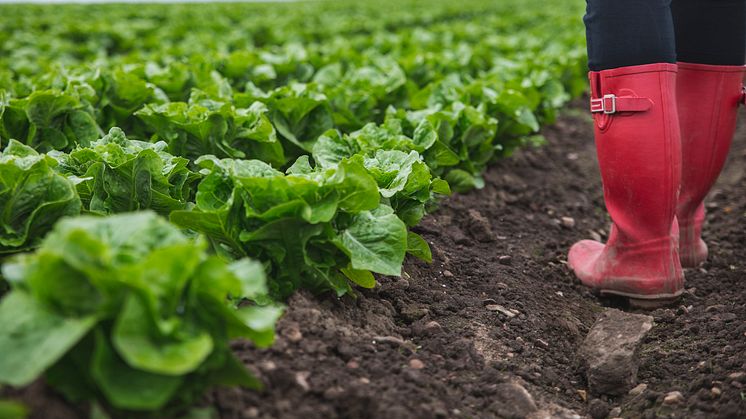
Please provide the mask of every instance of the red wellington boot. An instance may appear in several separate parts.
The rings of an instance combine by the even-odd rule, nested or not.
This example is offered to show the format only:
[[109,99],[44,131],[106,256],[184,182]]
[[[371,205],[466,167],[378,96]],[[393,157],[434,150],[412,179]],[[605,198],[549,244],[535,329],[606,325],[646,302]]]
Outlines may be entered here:
[[702,226],[705,218],[704,199],[720,173],[727,156],[736,125],[738,103],[743,101],[746,95],[743,89],[744,66],[723,66],[683,63],[679,63],[677,79],[677,100],[681,131],[682,159],[682,179],[677,211],[677,216],[680,229],[680,258],[683,267],[694,267],[706,260],[708,252],[706,243],[701,239]]
[[625,67],[589,73],[592,94],[591,107],[595,123],[595,139],[606,206],[613,222],[607,245],[587,239],[577,243],[569,250],[568,263],[582,282],[601,294],[613,294],[628,297],[634,305],[652,307],[676,299],[683,291],[683,278],[675,235],[675,216],[681,169],[680,135],[675,93],[677,67],[673,64],[664,63]]

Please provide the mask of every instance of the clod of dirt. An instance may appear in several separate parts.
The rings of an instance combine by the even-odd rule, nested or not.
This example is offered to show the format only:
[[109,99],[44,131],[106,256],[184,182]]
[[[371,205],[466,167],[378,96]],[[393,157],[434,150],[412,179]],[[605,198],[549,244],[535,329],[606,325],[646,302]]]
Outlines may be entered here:
[[600,399],[594,399],[589,403],[588,408],[588,414],[594,419],[605,419],[608,417],[610,410],[608,403]]
[[495,240],[490,221],[478,211],[473,209],[468,209],[468,230],[473,238],[480,242],[491,242]]
[[626,313],[615,309],[606,309],[595,322],[580,348],[579,353],[580,363],[585,367],[590,394],[598,395],[602,394],[615,395],[622,395],[626,393],[636,384],[639,365],[639,347],[645,334],[653,327],[653,317],[646,315]]
[[532,396],[524,387],[517,383],[504,383],[496,387],[495,395],[498,399],[490,405],[489,410],[499,417],[509,419],[521,419],[525,418],[538,410],[535,402]]
[[417,320],[423,317],[428,314],[429,310],[427,308],[421,307],[414,305],[405,305],[401,310],[401,315],[406,321],[412,322]]

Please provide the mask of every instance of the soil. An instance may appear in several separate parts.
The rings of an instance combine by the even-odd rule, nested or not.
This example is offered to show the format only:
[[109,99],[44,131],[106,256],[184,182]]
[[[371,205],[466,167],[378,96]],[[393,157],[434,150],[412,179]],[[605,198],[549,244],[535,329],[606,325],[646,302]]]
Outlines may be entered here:
[[[612,408],[621,408],[611,414],[627,418],[746,418],[746,229],[746,129],[738,131],[727,167],[708,200],[708,225],[704,234],[712,255],[701,268],[686,271],[686,293],[676,306],[651,311],[656,323],[641,347],[639,381],[648,387],[638,394],[611,399],[590,397],[575,353],[598,314],[608,306],[632,311],[623,300],[597,299],[566,268],[566,251],[577,239],[606,237],[608,229],[589,118],[579,101],[544,131],[548,145],[524,150],[493,165],[485,175],[486,188],[449,198],[416,229],[432,246],[434,263],[408,259],[402,278],[380,278],[380,286],[342,299],[298,293],[289,300],[287,313],[279,323],[277,343],[270,349],[259,350],[244,342],[234,343],[235,352],[266,385],[262,392],[227,388],[212,392],[206,401],[217,409],[221,418],[469,418],[524,417],[534,403],[514,385],[526,388],[539,408],[562,414],[560,406],[585,417],[607,417]],[[48,392],[36,385],[21,398],[35,406],[34,418],[70,417],[69,410],[47,404]],[[664,404],[665,395],[676,390],[684,396],[678,403]]]

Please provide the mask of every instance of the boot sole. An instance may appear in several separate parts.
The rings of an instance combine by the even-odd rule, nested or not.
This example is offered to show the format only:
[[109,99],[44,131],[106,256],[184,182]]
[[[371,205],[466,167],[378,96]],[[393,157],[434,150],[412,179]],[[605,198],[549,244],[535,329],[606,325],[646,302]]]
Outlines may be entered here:
[[610,290],[601,290],[599,295],[611,295],[624,297],[628,299],[631,307],[649,310],[671,306],[677,302],[683,293],[683,289],[673,294],[653,294],[643,295]]

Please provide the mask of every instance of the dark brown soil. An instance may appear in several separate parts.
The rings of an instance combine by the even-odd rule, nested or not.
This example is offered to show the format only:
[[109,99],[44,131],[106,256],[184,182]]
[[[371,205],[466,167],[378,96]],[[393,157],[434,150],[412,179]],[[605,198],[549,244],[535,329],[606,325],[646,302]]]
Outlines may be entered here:
[[[738,133],[729,163],[710,199],[706,238],[711,250],[710,260],[699,269],[686,271],[688,292],[676,307],[652,311],[656,324],[642,345],[639,381],[648,387],[640,395],[598,400],[589,396],[574,354],[603,306],[625,307],[623,301],[597,299],[576,281],[566,266],[566,251],[575,240],[605,235],[608,229],[595,157],[590,119],[577,105],[544,132],[548,146],[521,151],[493,166],[486,175],[487,186],[482,190],[450,198],[417,229],[433,247],[434,263],[408,260],[403,278],[380,278],[381,285],[354,298],[313,297],[302,292],[291,298],[274,347],[262,351],[237,341],[234,350],[267,385],[263,392],[234,389],[218,390],[208,397],[223,418],[484,418],[525,416],[524,399],[506,390],[506,383],[520,383],[532,394],[539,408],[567,407],[582,416],[605,417],[612,408],[620,407],[622,417],[746,418],[746,278],[746,130]],[[681,391],[684,402],[666,406],[662,398],[670,391]],[[42,406],[34,417],[52,419]]]

